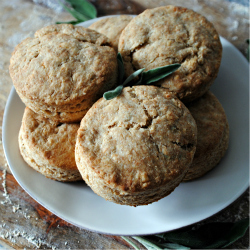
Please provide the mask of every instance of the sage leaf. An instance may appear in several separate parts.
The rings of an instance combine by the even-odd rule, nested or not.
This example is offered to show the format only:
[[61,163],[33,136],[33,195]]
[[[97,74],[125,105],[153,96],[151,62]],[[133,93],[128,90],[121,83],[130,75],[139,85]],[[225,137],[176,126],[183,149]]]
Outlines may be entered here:
[[103,96],[105,100],[109,100],[114,98],[120,95],[123,89],[123,85],[120,85],[118,86],[113,90],[108,91],[103,94]]
[[140,74],[146,69],[144,68],[142,69],[140,69],[131,74],[125,81],[123,84],[123,86],[125,86]]
[[120,52],[118,52],[117,57],[117,58],[122,64],[124,68],[124,65],[122,57]]
[[[122,84],[118,86],[113,90],[108,91],[103,94],[104,99],[109,100],[114,98],[120,95],[122,91],[122,90],[126,85],[140,74],[142,73],[144,69],[139,69],[128,77]],[[118,53],[117,59],[118,63],[118,71],[119,69],[118,76],[118,82],[121,83],[124,77],[124,66],[122,58],[120,54]]]
[[191,248],[184,246],[174,243],[161,243],[160,246],[164,248],[162,249],[174,249],[183,250],[187,250]]
[[123,81],[125,74],[124,65],[122,57],[120,53],[117,54],[118,68],[118,83],[121,84],[123,83]]
[[67,6],[60,1],[59,2],[63,7],[63,8],[69,12],[72,16],[76,18],[77,21],[83,21],[81,22],[89,20],[89,18],[76,11],[75,9],[67,7]]
[[227,243],[222,247],[224,248],[230,245],[243,236],[244,236],[249,226],[249,218],[245,218],[247,219],[244,219],[235,223],[231,223],[231,229],[229,233],[226,238],[227,238]]
[[59,4],[61,4],[65,10],[69,12],[76,20],[77,21],[61,22],[56,22],[59,23],[69,23],[74,25],[97,17],[97,12],[95,6],[89,2],[85,0],[64,0],[70,4],[71,8],[67,6],[59,0],[58,0]]
[[134,240],[135,239],[145,247],[148,249],[155,250],[156,250],[163,249],[152,242],[148,240],[145,239],[145,238],[137,236],[133,236]]
[[138,246],[134,244],[129,238],[125,236],[120,236],[133,247],[135,248],[133,249],[140,250],[140,248],[136,247]]
[[209,249],[224,248],[230,245],[245,234],[247,229],[249,226],[249,217],[240,221],[234,223],[230,222],[217,222],[205,224],[194,230],[190,227],[173,231],[165,234],[157,235],[163,238],[166,242],[170,242],[180,244],[192,248],[205,249]]
[[178,69],[181,65],[182,64],[176,64],[168,65],[150,70],[149,70],[145,72],[145,68],[140,69],[131,74],[123,83],[123,81],[125,73],[123,60],[121,54],[119,53],[117,54],[118,70],[118,82],[120,85],[115,89],[104,93],[103,97],[107,100],[109,100],[118,96],[122,91],[123,87],[124,87],[130,82],[134,79],[141,74],[141,76],[138,82],[133,85],[146,84],[150,84],[159,80],[169,75]]
[[89,19],[93,19],[97,17],[97,12],[95,6],[89,2],[85,0],[64,0],[67,2],[71,5],[73,9],[79,13],[80,13]]
[[75,20],[71,21],[61,22],[56,22],[56,24],[70,24],[75,25],[80,23],[83,21],[73,21]]
[[181,229],[176,230],[166,233],[147,236],[142,237],[138,236],[133,236],[133,238],[143,245],[147,249],[153,250],[164,249],[184,249],[182,250],[191,249],[211,249],[226,248],[240,238],[245,234],[249,226],[249,217],[240,221],[234,223],[232,222],[218,222],[210,223],[203,225],[196,229],[191,226]]
[[139,243],[140,243],[147,249],[153,250],[166,249],[172,249],[187,250],[191,248],[187,247],[174,243],[168,243],[164,242],[164,243],[155,242],[154,240],[150,239],[146,238],[148,237],[133,236],[132,238],[136,239]]
[[182,64],[170,64],[172,65],[168,65],[161,67],[160,67],[146,71],[143,72],[141,77],[139,85],[140,84],[148,84],[146,85],[153,83],[162,79],[176,71],[181,65]]

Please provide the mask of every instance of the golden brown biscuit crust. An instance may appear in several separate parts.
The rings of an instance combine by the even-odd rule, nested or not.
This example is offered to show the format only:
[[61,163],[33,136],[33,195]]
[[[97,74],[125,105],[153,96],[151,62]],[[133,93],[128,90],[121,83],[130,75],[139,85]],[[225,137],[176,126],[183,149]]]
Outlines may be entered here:
[[94,30],[107,36],[110,40],[112,46],[117,52],[118,50],[118,46],[120,35],[123,30],[132,19],[134,17],[127,15],[122,15],[118,16],[115,16],[102,19],[101,19],[89,26],[89,28]]
[[153,86],[138,86],[130,88],[130,87],[125,88],[120,96],[109,101],[102,99],[95,103],[82,120],[78,133],[76,147],[76,160],[77,166],[87,184],[98,194],[108,200],[122,204],[130,205],[134,206],[151,203],[163,197],[172,192],[182,179],[192,161],[195,150],[196,142],[196,124],[187,108],[176,98],[163,89]]
[[125,64],[127,75],[129,75],[135,70],[142,68],[147,70],[166,65],[177,63],[181,64],[180,69],[157,84],[172,92],[184,102],[192,101],[205,93],[211,85],[217,76],[221,60],[222,52],[222,47],[219,36],[212,24],[206,18],[191,10],[185,8],[170,5],[147,10],[134,18],[126,27],[121,34],[119,44],[119,52],[122,54]]
[[75,146],[77,131],[79,127],[79,123],[63,124],[52,122],[48,119],[42,117],[26,107],[23,117],[21,128],[19,134],[19,146],[21,154],[28,165],[48,178],[60,181],[76,181],[82,179],[75,162]]
[[[62,24],[64,25],[53,25],[43,28],[35,33],[35,37],[26,39],[15,48],[10,61],[10,74],[17,92],[25,104],[36,112],[55,120],[57,119],[61,122],[65,122],[80,121],[82,117],[95,101],[99,99],[105,91],[113,87],[116,82],[117,74],[117,65],[116,54],[113,48],[110,47],[108,38],[92,30],[77,26]],[[66,119],[73,114],[73,119]],[[77,117],[74,113],[78,113]]]
[[220,161],[225,154],[227,150],[229,142],[229,127],[227,117],[225,112],[222,106],[219,101],[214,94],[210,90],[207,93],[197,100],[191,103],[187,106],[195,120],[197,125],[197,146],[193,161],[186,175],[185,176],[184,181],[192,180],[202,176],[215,167]]

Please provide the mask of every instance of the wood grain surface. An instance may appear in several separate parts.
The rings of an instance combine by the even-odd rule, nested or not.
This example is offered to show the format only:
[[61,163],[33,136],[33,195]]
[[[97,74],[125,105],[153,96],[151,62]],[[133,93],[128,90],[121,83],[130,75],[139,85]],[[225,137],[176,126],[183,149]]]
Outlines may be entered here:
[[[11,173],[7,165],[2,146],[0,146],[0,248],[9,249],[32,249],[36,248],[49,249],[130,249],[134,248],[118,236],[110,236],[100,234],[76,227],[64,221],[47,210],[30,197],[18,184]],[[46,4],[46,1],[16,0],[0,0],[0,7],[0,118],[0,125],[2,124],[5,105],[12,85],[8,70],[10,57],[15,46],[25,38],[33,35],[35,31],[44,26],[55,23],[57,21],[65,21],[72,20],[72,16],[60,9],[60,7],[50,4]],[[213,23],[220,34],[232,43],[246,56],[247,46],[246,40],[249,36],[249,8],[236,3],[232,3],[222,0],[188,0],[184,1],[178,0],[111,0],[107,1],[101,0],[90,0],[96,6],[99,16],[115,14],[138,14],[147,8],[151,8],[170,4],[179,5],[191,8],[207,17]],[[240,198],[231,205],[216,215],[206,219],[203,223],[215,221],[236,221],[249,216],[249,191],[246,191]],[[249,231],[245,236],[229,247],[233,249],[249,249]],[[138,242],[133,241],[139,248],[143,248]],[[2,132],[0,128],[1,136]]]

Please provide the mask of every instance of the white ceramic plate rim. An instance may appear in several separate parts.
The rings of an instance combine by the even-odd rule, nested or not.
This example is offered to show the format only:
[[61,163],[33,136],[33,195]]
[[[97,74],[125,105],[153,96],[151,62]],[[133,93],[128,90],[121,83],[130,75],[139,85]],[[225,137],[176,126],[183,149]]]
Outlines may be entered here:
[[[24,108],[23,104],[12,87],[5,109],[3,120],[3,132],[2,136],[5,155],[13,175],[23,189],[40,204],[59,217],[72,224],[85,229],[105,234],[120,235],[144,235],[160,233],[184,227],[208,218],[225,208],[242,195],[249,185],[249,146],[248,142],[249,134],[249,108],[248,104],[249,82],[249,64],[239,51],[225,39],[221,38],[223,46],[223,59],[218,77],[210,90],[215,94],[222,104],[228,117],[230,128],[230,144],[227,154],[216,168],[203,177],[191,182],[180,184],[173,193],[161,200],[147,206],[133,207],[119,205],[106,201],[92,192],[90,188],[83,184],[60,183],[46,178],[27,166],[19,154],[18,143],[18,133]],[[87,27],[100,18],[85,22],[81,25]]]

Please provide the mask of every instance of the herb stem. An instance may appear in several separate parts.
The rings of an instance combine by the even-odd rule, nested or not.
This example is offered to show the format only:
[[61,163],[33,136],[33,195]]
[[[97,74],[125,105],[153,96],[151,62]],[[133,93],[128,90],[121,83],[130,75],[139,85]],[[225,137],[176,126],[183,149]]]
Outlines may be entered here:
[[121,238],[122,238],[132,246],[137,250],[139,250],[141,249],[137,247],[134,243],[135,242],[132,242],[129,238],[125,236],[121,236]]
[[109,100],[114,98],[120,95],[122,91],[123,88],[130,82],[138,76],[141,75],[137,83],[132,84],[134,85],[138,85],[143,84],[148,85],[158,81],[171,74],[175,72],[182,65],[180,64],[175,64],[167,65],[153,69],[149,70],[145,72],[145,68],[140,69],[136,71],[129,76],[127,78],[123,83],[123,79],[125,74],[124,65],[122,57],[120,53],[119,52],[117,56],[118,66],[118,84],[120,84],[114,90],[110,90],[104,93],[103,95],[104,99]]
[[148,249],[156,250],[160,250],[163,248],[161,248],[149,241],[141,237],[137,236],[135,236],[131,237],[133,238],[143,245],[145,247]]

